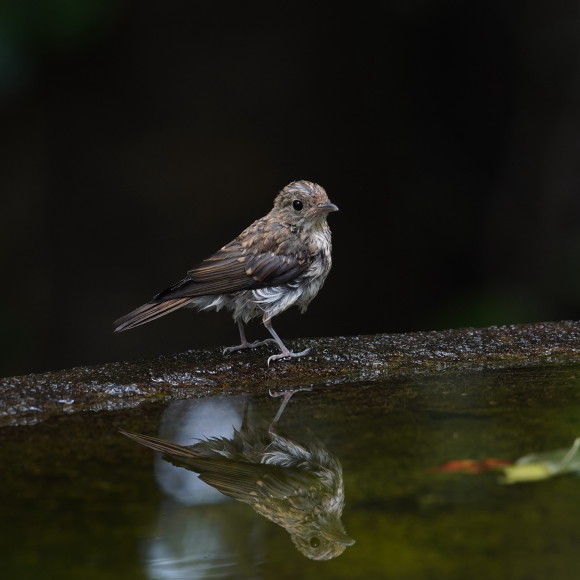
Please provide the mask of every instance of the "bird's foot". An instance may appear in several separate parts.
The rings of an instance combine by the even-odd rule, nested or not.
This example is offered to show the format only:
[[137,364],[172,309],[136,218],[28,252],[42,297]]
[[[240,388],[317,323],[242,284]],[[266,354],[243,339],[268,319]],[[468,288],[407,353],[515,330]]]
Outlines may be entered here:
[[296,392],[305,391],[312,391],[312,387],[300,387],[293,389],[287,389],[280,391],[273,391],[269,389],[270,396],[274,397],[278,397],[282,396],[284,397],[280,405],[279,409],[271,423],[268,429],[269,433],[276,433],[276,426],[284,410],[290,399]]
[[269,338],[264,340],[259,341],[255,341],[251,343],[247,341],[243,342],[239,345],[224,348],[223,354],[227,354],[233,352],[246,349],[252,349],[271,343],[277,343],[274,339]]
[[267,361],[268,367],[272,361],[274,361],[286,358],[295,358],[303,356],[310,352],[311,348],[308,348],[303,351],[297,353],[287,350],[282,350],[279,354],[271,355]]
[[286,389],[279,391],[274,391],[271,389],[268,390],[270,396],[274,398],[283,396],[289,398],[295,393],[303,391],[312,391],[314,387],[298,387],[296,388],[292,388]]

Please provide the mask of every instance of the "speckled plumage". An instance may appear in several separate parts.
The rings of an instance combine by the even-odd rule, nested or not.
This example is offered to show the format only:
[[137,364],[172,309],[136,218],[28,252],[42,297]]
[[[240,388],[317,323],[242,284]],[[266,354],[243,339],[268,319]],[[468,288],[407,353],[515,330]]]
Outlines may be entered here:
[[[331,267],[331,234],[327,222],[327,214],[339,208],[330,202],[324,189],[315,183],[304,181],[295,181],[286,186],[276,197],[272,210],[265,216],[257,220],[232,241],[188,271],[186,277],[114,323],[116,331],[128,330],[183,307],[194,307],[202,310],[227,308],[238,324],[241,342],[239,346],[226,348],[224,352],[256,347],[267,342],[276,342],[281,352],[268,358],[268,363],[281,358],[303,356],[309,349],[295,354],[287,349],[272,327],[271,319],[295,304],[303,313],[323,285]],[[274,339],[250,343],[245,338],[244,323],[259,316]]]

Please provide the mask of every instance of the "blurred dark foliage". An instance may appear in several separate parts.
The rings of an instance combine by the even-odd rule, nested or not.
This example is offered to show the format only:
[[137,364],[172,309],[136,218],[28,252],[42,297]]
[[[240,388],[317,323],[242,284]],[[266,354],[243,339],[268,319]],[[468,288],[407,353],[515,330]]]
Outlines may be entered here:
[[[308,179],[322,184],[341,211],[329,218],[334,237],[334,266],[324,288],[304,316],[292,309],[277,320],[277,329],[285,339],[579,318],[580,314],[580,75],[580,23],[578,2],[399,0],[340,5],[335,3],[238,3],[132,0],[5,0],[0,5],[0,190],[3,195],[0,372],[4,376],[236,343],[238,332],[227,314],[178,312],[144,327],[114,336],[111,322],[181,278],[187,268],[234,237],[243,228],[269,210],[276,192],[293,179]],[[259,325],[250,325],[250,339],[267,335]]]

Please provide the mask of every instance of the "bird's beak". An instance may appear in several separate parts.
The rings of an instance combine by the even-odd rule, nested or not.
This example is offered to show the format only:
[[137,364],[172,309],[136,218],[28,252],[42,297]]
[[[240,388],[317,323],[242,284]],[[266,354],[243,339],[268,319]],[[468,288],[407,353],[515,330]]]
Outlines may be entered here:
[[355,541],[351,538],[342,530],[333,530],[330,535],[331,539],[337,543],[347,546],[355,545]]
[[328,202],[325,203],[319,203],[314,210],[315,215],[316,214],[327,214],[336,211],[339,209],[335,204]]

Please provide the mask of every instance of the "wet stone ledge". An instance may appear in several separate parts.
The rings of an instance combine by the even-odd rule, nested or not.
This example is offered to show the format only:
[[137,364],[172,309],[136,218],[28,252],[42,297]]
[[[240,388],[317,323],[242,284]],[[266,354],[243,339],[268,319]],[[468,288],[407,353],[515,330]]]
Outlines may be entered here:
[[563,321],[542,323],[395,334],[307,339],[298,339],[287,343],[290,348],[301,349],[311,347],[311,352],[302,358],[276,362],[268,367],[265,362],[274,349],[266,348],[223,355],[221,349],[197,350],[146,360],[129,361],[0,379],[0,426],[32,424],[56,414],[90,410],[111,410],[136,406],[145,401],[214,396],[302,387],[383,382],[396,377],[456,370],[477,370],[580,362],[580,321]]

